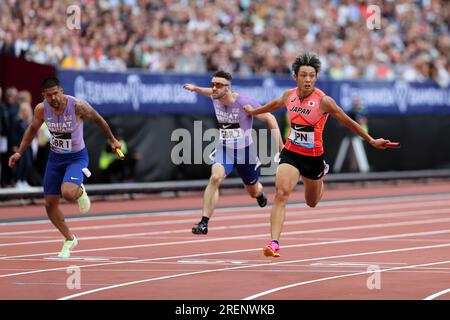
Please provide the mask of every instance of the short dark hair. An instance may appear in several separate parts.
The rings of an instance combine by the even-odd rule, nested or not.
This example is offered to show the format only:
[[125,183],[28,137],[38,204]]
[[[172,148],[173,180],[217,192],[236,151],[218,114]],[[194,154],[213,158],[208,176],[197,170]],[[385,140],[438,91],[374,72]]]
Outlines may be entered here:
[[301,66],[310,66],[314,68],[316,72],[316,74],[320,72],[321,68],[321,64],[320,60],[316,54],[312,52],[308,52],[301,54],[297,57],[292,65],[292,69],[296,77]]
[[232,78],[231,74],[223,70],[219,70],[215,72],[214,71],[213,77],[225,78],[226,79],[231,82]]
[[43,80],[42,84],[42,88],[43,90],[51,88],[57,86],[58,86],[59,88],[60,84],[59,80],[55,77],[49,77],[44,80]]

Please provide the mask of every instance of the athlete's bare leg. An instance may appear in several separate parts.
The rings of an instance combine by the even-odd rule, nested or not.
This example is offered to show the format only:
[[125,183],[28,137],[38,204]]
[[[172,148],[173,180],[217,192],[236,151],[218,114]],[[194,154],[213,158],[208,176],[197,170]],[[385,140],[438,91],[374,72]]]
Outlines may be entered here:
[[321,199],[323,194],[324,189],[323,182],[323,177],[318,180],[313,180],[306,178],[302,176],[302,178],[305,188],[304,192],[306,204],[310,207],[314,208],[318,203]]
[[61,187],[61,196],[66,200],[69,202],[73,202],[77,200],[82,194],[83,193],[82,189],[79,185],[69,182],[64,182]]
[[59,204],[60,196],[58,195],[44,195],[45,202],[45,206],[47,214],[50,220],[53,224],[61,233],[67,240],[73,240],[73,233],[69,229],[65,221],[63,214],[59,208]]
[[299,170],[295,167],[289,164],[283,163],[278,166],[276,176],[276,192],[274,201],[272,206],[271,215],[271,234],[272,240],[279,240],[285,218],[285,207],[288,201],[289,196],[294,189],[297,184],[299,180],[300,176]]
[[261,183],[258,180],[258,182],[252,185],[244,185],[244,187],[249,195],[253,198],[256,198],[261,195],[263,191],[263,187]]
[[204,192],[203,203],[203,211],[202,213],[204,217],[211,217],[216,206],[219,198],[219,188],[221,183],[226,177],[225,169],[222,164],[216,163],[212,166],[211,175],[207,186]]

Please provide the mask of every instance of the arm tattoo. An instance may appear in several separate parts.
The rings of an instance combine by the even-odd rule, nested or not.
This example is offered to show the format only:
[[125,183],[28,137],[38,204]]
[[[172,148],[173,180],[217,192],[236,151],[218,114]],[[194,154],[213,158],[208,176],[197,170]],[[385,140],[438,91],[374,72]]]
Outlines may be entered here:
[[99,115],[98,114],[92,106],[87,102],[83,100],[78,100],[77,103],[77,109],[76,107],[77,114],[81,116],[82,117],[86,117],[94,121],[96,121],[99,119]]

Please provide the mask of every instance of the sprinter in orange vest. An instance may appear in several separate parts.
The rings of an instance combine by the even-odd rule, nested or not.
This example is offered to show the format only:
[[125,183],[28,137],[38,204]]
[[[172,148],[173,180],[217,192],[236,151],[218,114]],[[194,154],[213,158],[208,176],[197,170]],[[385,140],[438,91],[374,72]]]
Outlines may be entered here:
[[303,181],[305,191],[305,200],[308,206],[315,207],[321,199],[323,192],[323,179],[328,170],[328,166],[323,159],[323,146],[322,133],[327,119],[330,114],[345,126],[353,131],[375,148],[382,149],[389,147],[390,141],[381,138],[377,139],[372,138],[358,123],[354,121],[338,106],[334,100],[319,89],[314,87],[321,67],[321,62],[314,53],[304,53],[297,57],[292,66],[294,78],[298,87],[286,91],[281,98],[275,99],[258,109],[254,109],[249,105],[245,105],[244,109],[251,115],[257,115],[263,113],[275,111],[287,107],[290,123],[290,131],[283,150],[280,155],[280,161],[276,176],[276,193],[271,212],[271,241],[263,250],[264,255],[270,257],[280,257],[280,251],[279,240],[285,218],[285,209],[290,193],[293,191],[301,176]]

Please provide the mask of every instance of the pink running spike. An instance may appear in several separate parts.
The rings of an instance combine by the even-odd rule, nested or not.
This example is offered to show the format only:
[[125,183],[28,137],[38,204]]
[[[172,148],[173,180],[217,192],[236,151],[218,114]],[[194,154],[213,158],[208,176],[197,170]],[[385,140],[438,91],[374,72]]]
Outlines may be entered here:
[[280,245],[273,241],[271,241],[267,246],[263,248],[263,254],[267,257],[280,257]]

